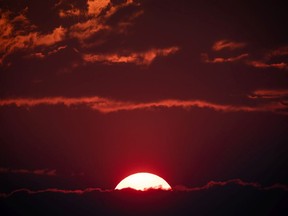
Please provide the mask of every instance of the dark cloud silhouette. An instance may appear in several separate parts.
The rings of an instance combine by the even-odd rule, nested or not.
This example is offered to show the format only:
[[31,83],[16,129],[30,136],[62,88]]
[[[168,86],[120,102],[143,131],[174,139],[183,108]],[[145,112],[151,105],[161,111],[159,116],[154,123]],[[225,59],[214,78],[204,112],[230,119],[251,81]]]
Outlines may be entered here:
[[24,189],[13,192],[4,198],[0,198],[0,203],[1,213],[17,215],[26,215],[32,212],[43,215],[117,215],[193,215],[197,214],[202,215],[212,215],[216,213],[223,215],[260,215],[264,214],[281,215],[285,215],[288,211],[286,203],[288,199],[287,191],[279,190],[258,190],[258,184],[252,183],[246,183],[240,180],[232,180],[227,182],[209,183],[209,186],[198,190],[171,191],[151,190],[143,192],[129,189],[117,191],[108,191],[94,188],[90,188],[83,190],[67,190],[51,189],[35,191]]
[[255,182],[246,182],[240,179],[230,179],[232,180],[222,181],[211,181],[206,184],[206,185],[199,187],[188,187],[179,185],[174,187],[173,189],[176,191],[197,191],[206,190],[210,189],[214,187],[224,187],[230,185],[236,185],[246,187],[250,187],[259,190],[269,190],[278,189],[286,191],[288,191],[288,187],[287,185],[279,184],[274,184],[270,186],[263,186],[259,183]]
[[[211,181],[206,184],[206,185],[198,187],[189,187],[181,185],[174,186],[171,191],[169,190],[166,192],[179,192],[183,191],[190,192],[208,190],[214,189],[212,188],[217,187],[224,187],[228,186],[233,185],[244,187],[249,187],[253,189],[260,190],[277,190],[288,191],[288,186],[283,184],[274,184],[270,186],[263,186],[259,183],[255,182],[246,182],[240,179],[230,179],[232,180],[222,181]],[[31,190],[26,188],[22,188],[13,191],[9,193],[2,193],[1,192],[0,197],[5,198],[15,195],[19,193],[25,193],[31,195],[45,193],[51,193],[70,194],[74,194],[81,195],[86,193],[97,192],[113,192],[114,190],[112,189],[91,188],[81,189],[76,189],[72,190],[66,189],[51,188],[38,190]],[[160,189],[151,189],[142,192],[146,193],[150,191],[163,191]],[[125,191],[134,191],[134,189],[126,188],[128,189],[116,190],[115,191],[121,192],[122,190]]]
[[9,193],[0,193],[0,197],[5,198],[7,198],[14,195],[18,193],[26,193],[30,195],[45,193],[52,193],[69,194],[76,194],[81,195],[85,193],[96,192],[94,191],[103,192],[109,192],[112,190],[105,190],[98,188],[88,188],[81,190],[82,189],[71,190],[59,189],[55,188],[51,188],[39,190],[31,190],[26,188],[22,188],[13,191]]

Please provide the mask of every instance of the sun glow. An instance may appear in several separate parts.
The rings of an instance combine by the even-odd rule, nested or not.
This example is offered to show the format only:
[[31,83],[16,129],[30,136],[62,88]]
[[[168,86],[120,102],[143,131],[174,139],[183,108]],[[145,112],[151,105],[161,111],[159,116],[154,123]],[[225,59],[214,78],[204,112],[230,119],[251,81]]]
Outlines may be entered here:
[[143,172],[139,172],[141,173],[137,173],[130,175],[122,180],[116,187],[115,190],[120,190],[126,188],[131,188],[137,190],[145,191],[151,189],[157,189],[168,190],[172,190],[171,186],[162,178],[154,174]]

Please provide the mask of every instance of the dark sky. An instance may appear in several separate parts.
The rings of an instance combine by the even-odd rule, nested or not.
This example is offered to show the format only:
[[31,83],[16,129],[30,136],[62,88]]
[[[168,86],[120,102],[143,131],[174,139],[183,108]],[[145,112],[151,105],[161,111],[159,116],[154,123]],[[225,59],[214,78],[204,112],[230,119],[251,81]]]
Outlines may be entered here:
[[[288,169],[287,155],[288,151],[288,13],[284,1],[247,1],[123,0],[45,0],[0,0],[0,193],[5,197],[21,188],[30,196],[37,196],[47,189],[57,188],[62,191],[91,188],[102,190],[112,190],[126,176],[135,172],[145,171],[154,173],[162,177],[174,188],[183,188],[193,195],[191,188],[204,187],[212,181],[217,182],[227,190],[226,185],[235,184],[238,192],[247,185],[260,193],[269,192],[263,196],[277,201],[275,206],[287,199]],[[17,206],[19,199],[11,200],[11,206]],[[281,197],[272,191],[280,189]],[[101,192],[95,196],[110,196]],[[186,194],[185,199],[191,200],[190,194]],[[196,203],[200,203],[204,197],[197,199]],[[114,193],[112,200],[118,199]],[[77,195],[73,202],[79,201]],[[239,206],[243,200],[239,198]],[[36,192],[31,194],[27,190]]]

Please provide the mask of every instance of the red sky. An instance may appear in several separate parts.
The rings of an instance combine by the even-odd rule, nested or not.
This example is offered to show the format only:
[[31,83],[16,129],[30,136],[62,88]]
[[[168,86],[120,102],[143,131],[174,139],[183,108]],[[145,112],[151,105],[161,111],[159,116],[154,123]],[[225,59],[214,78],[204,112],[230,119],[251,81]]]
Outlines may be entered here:
[[45,190],[49,188],[72,189],[93,187],[112,190],[120,180],[133,172],[142,171],[154,172],[165,179],[172,186],[194,187],[205,185],[211,181],[226,181],[237,179],[246,182],[255,182],[266,187],[277,184],[287,185],[288,101],[288,36],[285,28],[288,24],[287,12],[283,2],[268,1],[262,2],[223,1],[121,0],[83,0],[79,1],[57,0],[42,1],[30,0],[1,1],[0,25],[0,192],[9,192],[22,188],[29,190]]

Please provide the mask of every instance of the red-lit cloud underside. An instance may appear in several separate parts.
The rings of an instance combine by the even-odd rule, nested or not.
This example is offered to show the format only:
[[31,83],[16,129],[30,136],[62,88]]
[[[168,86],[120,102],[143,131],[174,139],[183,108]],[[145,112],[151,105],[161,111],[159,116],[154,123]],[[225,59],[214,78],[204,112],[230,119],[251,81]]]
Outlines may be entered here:
[[279,99],[275,100],[262,102],[255,106],[241,105],[219,104],[201,100],[182,100],[172,99],[162,100],[150,102],[134,102],[118,101],[100,97],[81,97],[77,98],[57,97],[33,98],[4,99],[0,100],[0,106],[2,107],[6,106],[29,107],[44,105],[48,106],[63,105],[68,107],[73,106],[86,106],[92,109],[92,110],[96,110],[102,113],[108,113],[120,111],[143,110],[147,110],[155,108],[180,108],[187,109],[195,107],[196,108],[204,108],[211,109],[215,111],[230,112],[274,112],[283,114],[287,114],[288,103],[285,99],[287,96],[287,90],[259,90],[248,96],[252,99],[262,98],[266,98]]
[[[66,10],[60,7],[65,2],[60,1],[54,5],[55,10],[58,10],[58,15],[61,20],[69,19],[75,17],[79,18],[70,20],[69,25],[60,25],[55,27],[49,32],[43,32],[28,19],[27,12],[28,8],[16,13],[9,10],[1,10],[0,25],[0,65],[11,64],[8,60],[6,63],[6,58],[20,51],[24,57],[44,58],[60,51],[70,46],[78,53],[81,61],[91,63],[100,62],[106,64],[132,63],[138,65],[149,65],[159,56],[167,56],[175,53],[181,49],[180,45],[174,44],[164,47],[150,46],[147,50],[120,49],[116,49],[112,52],[91,52],[91,48],[96,48],[101,44],[107,42],[107,36],[115,36],[125,34],[127,30],[134,24],[136,19],[144,14],[141,4],[131,0],[116,4],[106,0],[102,1],[88,0],[85,8],[78,8],[72,4],[66,6]],[[288,70],[288,60],[278,59],[279,56],[288,56],[288,46],[284,45],[274,49],[270,50],[256,52],[258,57],[260,52],[263,58],[255,57],[247,49],[250,44],[246,42],[224,39],[214,41],[211,47],[212,53],[199,53],[204,63],[226,63],[241,62],[248,66],[261,69],[271,69]],[[110,19],[119,11],[128,7],[134,7],[133,12],[128,16],[124,16],[115,23],[111,24]],[[71,40],[76,40],[78,45],[70,45]],[[89,39],[98,35],[97,41]],[[226,51],[224,56],[222,51]],[[241,50],[241,54],[236,52]],[[103,38],[101,35],[107,35]]]

